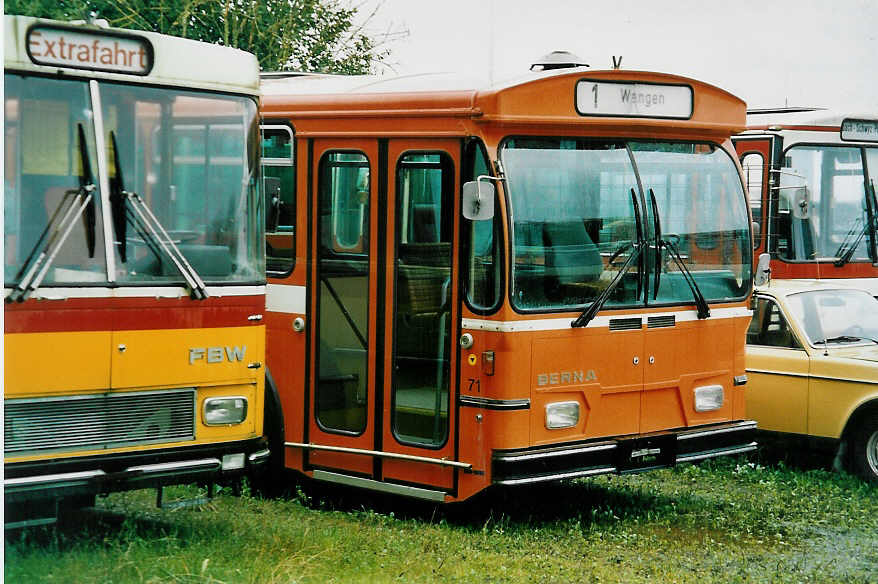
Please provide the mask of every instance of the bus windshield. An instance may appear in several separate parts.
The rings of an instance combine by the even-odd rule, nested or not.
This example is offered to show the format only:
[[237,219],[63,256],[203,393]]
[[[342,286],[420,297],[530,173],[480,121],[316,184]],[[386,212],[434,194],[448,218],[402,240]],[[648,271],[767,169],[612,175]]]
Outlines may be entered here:
[[[863,156],[865,150],[871,176],[878,174],[878,148],[865,148],[850,146],[798,145],[787,150],[777,204],[777,251],[782,258],[794,261],[830,259],[843,263],[861,261],[878,261],[875,249],[876,204],[871,185],[865,183]],[[796,205],[801,207],[803,194],[802,186],[807,186],[807,213],[797,212]]]
[[[197,274],[208,284],[256,282],[263,278],[264,256],[259,238],[262,212],[257,190],[258,117],[255,100],[245,97],[113,83],[51,79],[6,73],[5,78],[6,149],[5,154],[5,286],[17,285],[60,224],[67,235],[44,271],[41,285],[74,285],[106,283],[111,280],[124,285],[186,284],[184,274],[159,242],[162,235],[143,226],[137,211],[151,213]],[[66,201],[87,182],[93,197],[84,210],[67,213]],[[107,266],[106,241],[110,242],[116,271],[110,276]],[[142,203],[137,210],[131,201],[133,196]],[[101,173],[108,179],[102,190]]]
[[[605,303],[607,307],[651,303],[692,303],[693,294],[674,255],[688,268],[707,301],[723,301],[745,297],[750,285],[750,255],[748,215],[740,178],[732,159],[721,149],[711,144],[607,141],[572,138],[516,138],[505,141],[502,153],[511,208],[513,235],[513,303],[522,310],[573,310],[594,301],[611,282],[638,245],[659,235],[669,246],[652,247],[631,265]],[[653,206],[658,210],[659,221],[653,216]]]

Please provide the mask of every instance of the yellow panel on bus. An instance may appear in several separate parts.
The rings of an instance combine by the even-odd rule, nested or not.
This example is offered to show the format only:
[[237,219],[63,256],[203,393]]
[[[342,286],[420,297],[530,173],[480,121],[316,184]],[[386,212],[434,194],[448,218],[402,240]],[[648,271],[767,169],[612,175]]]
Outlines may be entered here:
[[86,332],[21,333],[4,335],[4,395],[7,399],[14,397],[44,396],[50,393],[78,393],[86,390],[103,389],[109,387],[110,375],[110,354],[108,350],[111,340],[111,333],[107,331]]
[[117,388],[181,385],[208,385],[217,383],[254,381],[263,374],[265,326],[248,326],[221,328],[120,331],[113,334],[111,386]]

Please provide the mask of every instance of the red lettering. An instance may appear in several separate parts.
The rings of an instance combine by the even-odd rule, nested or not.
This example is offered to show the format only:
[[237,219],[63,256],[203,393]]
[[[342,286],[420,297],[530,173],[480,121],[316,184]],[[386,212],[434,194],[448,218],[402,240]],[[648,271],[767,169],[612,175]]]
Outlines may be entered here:
[[78,50],[77,59],[81,62],[91,62],[91,57],[90,59],[91,53],[89,45],[78,45],[79,49]]
[[97,63],[98,61],[98,56],[99,40],[95,39],[92,44],[92,55],[90,59],[92,62]]
[[56,43],[48,40],[46,40],[44,44],[46,51],[44,54],[46,56],[50,56],[54,58],[57,58],[54,52],[54,51],[53,47],[57,44]]
[[[127,52],[124,48],[119,48],[118,42],[114,41],[114,62],[113,64],[117,65],[121,64],[128,67],[128,63]],[[119,58],[121,54],[121,63]]]
[[143,70],[147,70],[146,56],[146,52],[143,46],[141,46],[139,51],[140,61],[140,65]]
[[102,47],[101,50],[100,63],[107,65],[114,65],[113,56],[113,52],[111,48],[107,47]]
[[[42,54],[35,51],[42,45],[41,41],[42,37],[41,33],[34,31],[30,36],[29,44],[30,52],[33,57],[38,57]],[[40,37],[39,41],[36,37]]]
[[60,51],[60,59],[64,59],[68,57],[65,57],[65,48],[66,44],[64,40],[64,37],[62,36],[59,41]]

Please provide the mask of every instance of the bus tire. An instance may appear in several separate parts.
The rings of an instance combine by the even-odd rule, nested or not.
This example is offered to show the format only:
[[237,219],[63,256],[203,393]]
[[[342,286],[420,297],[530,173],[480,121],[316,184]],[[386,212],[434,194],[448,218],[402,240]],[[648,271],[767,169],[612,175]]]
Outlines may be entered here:
[[878,482],[878,410],[872,410],[864,415],[859,421],[851,436],[850,451],[852,471],[868,481]]
[[282,411],[276,384],[274,382],[270,372],[266,368],[265,391],[265,403],[263,425],[263,432],[268,441],[270,455],[263,467],[253,472],[250,477],[251,486],[254,493],[265,498],[273,498],[281,495],[288,488],[286,474],[284,467],[284,428]]

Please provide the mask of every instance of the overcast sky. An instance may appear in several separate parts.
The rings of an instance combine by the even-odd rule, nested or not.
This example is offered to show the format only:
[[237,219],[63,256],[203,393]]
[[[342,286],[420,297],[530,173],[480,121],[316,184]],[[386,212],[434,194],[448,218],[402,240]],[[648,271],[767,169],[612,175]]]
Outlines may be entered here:
[[485,80],[500,80],[524,74],[532,61],[553,50],[570,50],[595,69],[610,68],[612,55],[623,57],[622,68],[659,71],[684,75],[720,86],[745,100],[749,107],[818,106],[878,115],[878,0],[702,0],[364,0],[363,11],[380,4],[377,14],[368,25],[371,31],[408,29],[406,38],[390,42],[392,69],[399,74],[441,71],[467,73]]

